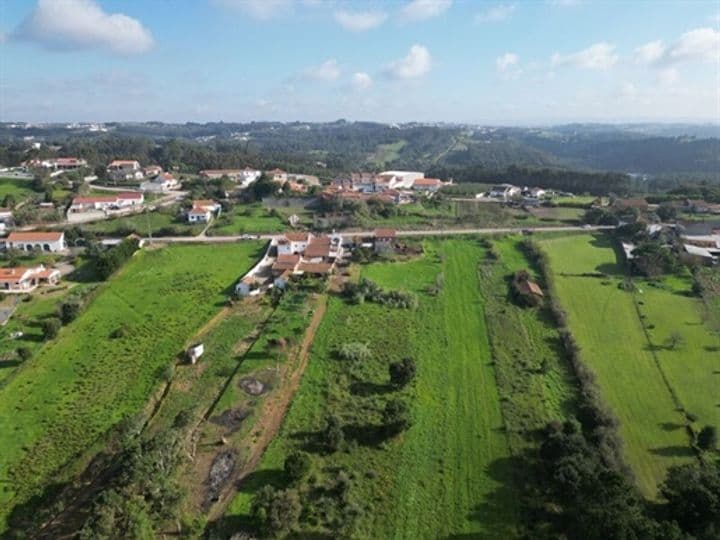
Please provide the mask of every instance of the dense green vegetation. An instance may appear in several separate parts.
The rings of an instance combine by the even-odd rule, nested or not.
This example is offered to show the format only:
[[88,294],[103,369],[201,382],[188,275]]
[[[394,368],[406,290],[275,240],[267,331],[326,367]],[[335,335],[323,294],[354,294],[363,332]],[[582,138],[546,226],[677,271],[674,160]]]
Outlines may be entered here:
[[[138,413],[145,405],[150,392],[163,377],[166,369],[184,348],[186,339],[206,320],[215,313],[235,279],[254,262],[260,251],[258,243],[240,245],[210,246],[186,246],[140,252],[120,272],[101,287],[98,294],[82,315],[62,330],[57,338],[47,343],[33,359],[23,365],[0,393],[0,426],[3,432],[13,436],[3,438],[0,462],[7,482],[0,496],[2,521],[6,521],[11,508],[40,493],[50,479],[59,483],[73,471],[78,458],[102,442],[107,431],[125,415]],[[122,327],[128,330],[123,333],[115,332]]]

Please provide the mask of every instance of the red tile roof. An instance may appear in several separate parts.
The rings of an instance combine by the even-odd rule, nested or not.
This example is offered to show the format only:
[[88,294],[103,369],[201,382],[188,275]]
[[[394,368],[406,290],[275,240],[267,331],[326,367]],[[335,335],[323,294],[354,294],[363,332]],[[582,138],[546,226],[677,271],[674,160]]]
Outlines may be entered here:
[[415,180],[413,185],[424,186],[435,186],[439,185],[443,182],[442,181],[436,178],[420,178]]
[[325,274],[329,273],[332,269],[332,265],[328,263],[315,263],[301,262],[298,266],[298,270],[306,273],[315,274]]
[[59,240],[63,237],[63,232],[19,232],[13,231],[8,235],[7,240],[9,242],[24,242],[47,241],[55,242]]
[[307,242],[309,239],[309,233],[305,232],[289,232],[284,235],[287,240],[293,242]]
[[26,267],[11,267],[7,268],[0,268],[0,282],[17,282],[31,269]]
[[394,238],[396,235],[396,231],[393,229],[376,229],[374,232],[374,236],[377,238]]

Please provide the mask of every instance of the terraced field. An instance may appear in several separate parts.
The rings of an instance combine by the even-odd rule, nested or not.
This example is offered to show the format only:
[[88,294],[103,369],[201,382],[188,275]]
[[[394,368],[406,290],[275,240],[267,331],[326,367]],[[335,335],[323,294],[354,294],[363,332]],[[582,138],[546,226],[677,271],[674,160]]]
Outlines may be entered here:
[[4,526],[12,507],[39,493],[51,482],[60,482],[72,472],[78,459],[101,447],[107,431],[122,418],[139,413],[146,405],[151,392],[166,375],[167,370],[184,350],[187,339],[219,310],[234,281],[254,263],[263,248],[258,242],[239,245],[207,246],[188,245],[140,252],[116,275],[103,285],[92,303],[78,319],[63,329],[55,340],[44,345],[33,359],[25,364],[0,392],[0,466],[4,488],[0,495],[0,530]]

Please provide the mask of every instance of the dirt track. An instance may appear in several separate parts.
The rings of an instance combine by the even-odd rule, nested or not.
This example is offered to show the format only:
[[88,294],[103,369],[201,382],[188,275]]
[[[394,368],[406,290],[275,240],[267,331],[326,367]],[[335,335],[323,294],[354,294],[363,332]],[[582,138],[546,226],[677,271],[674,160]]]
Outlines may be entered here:
[[245,464],[233,474],[226,488],[207,516],[209,522],[222,516],[235,493],[236,485],[256,469],[267,447],[277,434],[294,395],[298,388],[309,359],[309,353],[318,327],[325,313],[327,305],[327,295],[322,295],[319,300],[299,348],[292,359],[284,364],[281,374],[281,385],[277,392],[267,398],[263,404],[259,419],[253,428],[253,433],[261,433],[255,441],[249,448],[249,456]]

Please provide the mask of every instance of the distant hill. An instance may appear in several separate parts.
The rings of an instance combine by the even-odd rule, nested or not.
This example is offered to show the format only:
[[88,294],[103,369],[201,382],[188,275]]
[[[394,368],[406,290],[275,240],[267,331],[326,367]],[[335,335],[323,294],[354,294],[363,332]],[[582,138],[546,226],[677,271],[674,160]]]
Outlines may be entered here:
[[[330,123],[274,122],[183,124],[147,123],[107,123],[105,132],[79,126],[49,125],[21,126],[0,123],[0,144],[19,145],[28,136],[50,143],[62,145],[66,150],[90,152],[88,157],[103,160],[107,155],[139,149],[150,155],[159,142],[162,146],[175,139],[176,158],[191,166],[201,166],[218,161],[228,164],[248,160],[248,156],[263,156],[262,162],[322,162],[329,172],[367,169],[400,168],[428,169],[434,167],[453,168],[470,167],[488,170],[503,170],[510,166],[563,168],[638,173],[652,176],[699,175],[720,180],[720,125],[664,124],[631,124],[625,125],[573,124],[540,128],[487,127],[415,123],[396,125],[338,120]],[[194,145],[204,147],[193,152],[187,150]],[[170,159],[166,151],[162,157]]]

